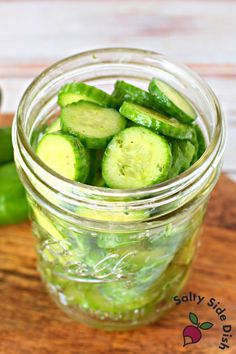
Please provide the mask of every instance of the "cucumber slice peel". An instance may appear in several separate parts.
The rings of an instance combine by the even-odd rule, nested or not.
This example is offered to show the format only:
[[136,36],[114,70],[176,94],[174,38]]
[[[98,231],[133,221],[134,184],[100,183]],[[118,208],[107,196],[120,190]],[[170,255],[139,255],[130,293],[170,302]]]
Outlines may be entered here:
[[206,142],[203,134],[202,131],[198,125],[196,125],[198,124],[194,125],[194,127],[196,134],[196,138],[198,142],[198,146],[197,159],[198,159],[202,156],[206,149]]
[[109,108],[105,108],[93,103],[85,101],[79,101],[79,102],[68,105],[62,108],[61,115],[61,125],[64,132],[77,136],[88,149],[103,149],[116,133],[124,129],[126,125],[126,119],[119,114],[115,109]]
[[151,95],[150,93],[122,80],[119,80],[115,82],[115,87],[112,94],[119,103],[120,107],[124,101],[132,102],[154,110],[160,112],[162,112],[161,106],[160,106],[158,101],[155,96]]
[[77,214],[81,217],[89,219],[97,220],[101,221],[118,222],[125,222],[138,221],[146,219],[148,216],[148,212],[141,210],[134,211],[130,211],[127,209],[122,210],[124,211],[117,212],[115,213],[114,211],[93,209],[88,208],[84,207],[81,207],[77,209]]
[[173,178],[177,176],[181,173],[183,172],[190,167],[193,158],[195,153],[195,147],[190,141],[186,140],[171,139],[169,138],[168,140],[170,144],[173,158],[172,161],[172,165],[169,172],[168,178]]
[[124,130],[115,136],[109,144],[105,151],[102,163],[102,173],[105,183],[111,188],[123,189],[142,188],[163,181],[167,178],[168,172],[171,165],[172,157],[170,147],[165,138],[154,133],[148,129],[141,127],[132,127]]
[[184,172],[186,170],[190,167],[192,160],[196,152],[195,146],[190,141],[186,140],[179,141],[178,139],[178,142],[179,146],[182,151],[184,158],[182,162],[182,166],[180,170],[180,173]]
[[171,148],[173,158],[172,159],[172,165],[169,171],[168,178],[173,178],[179,175],[182,166],[182,162],[184,158],[183,153],[181,149],[174,139],[173,139],[174,141],[169,140],[169,141]]
[[90,158],[90,169],[88,177],[85,183],[90,185],[103,187],[105,184],[102,177],[101,172],[101,164],[104,151],[105,150],[89,150]]
[[120,108],[120,113],[125,117],[137,124],[143,126],[161,134],[171,137],[181,139],[191,139],[193,135],[193,128],[174,119],[169,118],[159,113],[145,107],[129,102],[124,102]]
[[60,90],[58,96],[58,103],[62,108],[69,104],[83,100],[90,101],[98,104],[104,107],[118,108],[118,103],[115,98],[108,94],[102,90],[84,83],[82,82],[75,82],[69,83],[64,85]]
[[35,206],[31,204],[31,208],[33,212],[36,222],[56,241],[60,242],[64,242],[65,241],[63,236],[57,229],[53,223],[40,209]]
[[156,97],[162,110],[180,121],[184,123],[191,123],[196,119],[197,115],[191,104],[177,91],[172,87],[165,82],[154,78],[149,85],[149,92]]
[[88,151],[76,137],[65,134],[60,132],[56,132],[47,134],[41,139],[38,145],[36,150],[36,154],[41,158],[41,160],[53,170],[64,177],[73,180],[84,182],[88,176],[89,170],[89,164],[90,164]]

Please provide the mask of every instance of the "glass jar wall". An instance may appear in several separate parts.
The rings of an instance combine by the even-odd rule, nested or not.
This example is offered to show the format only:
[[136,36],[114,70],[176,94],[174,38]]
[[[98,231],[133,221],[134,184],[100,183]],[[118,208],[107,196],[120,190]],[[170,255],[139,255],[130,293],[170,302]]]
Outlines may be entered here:
[[[205,212],[209,196],[219,176],[225,137],[225,125],[217,100],[208,86],[195,74],[185,67],[171,61],[156,53],[132,49],[117,48],[90,51],[66,59],[54,65],[39,76],[28,88],[20,103],[14,123],[13,136],[15,155],[18,170],[27,192],[31,210],[33,230],[37,238],[37,250],[39,271],[52,297],[61,308],[72,317],[90,325],[110,330],[131,328],[155,321],[173,304],[173,296],[179,293],[186,282],[196,249],[198,236]],[[116,79],[124,79],[145,89],[148,82],[154,75],[169,83],[189,98],[198,113],[197,122],[202,129],[208,146],[204,154],[190,169],[173,179],[147,188],[132,190],[116,190],[94,187],[67,180],[52,171],[36,156],[32,145],[44,124],[59,114],[56,102],[58,90],[63,84],[72,81],[82,81],[96,86],[109,92]]]

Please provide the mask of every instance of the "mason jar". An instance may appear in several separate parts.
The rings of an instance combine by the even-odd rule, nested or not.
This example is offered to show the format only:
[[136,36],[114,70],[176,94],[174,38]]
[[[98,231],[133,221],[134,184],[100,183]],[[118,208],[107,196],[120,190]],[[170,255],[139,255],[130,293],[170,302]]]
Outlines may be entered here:
[[[126,48],[113,48],[89,51],[68,58],[53,65],[36,78],[26,91],[19,105],[13,125],[13,139],[16,164],[22,181],[26,189],[30,206],[33,231],[37,239],[38,270],[52,298],[63,311],[73,318],[89,325],[108,330],[124,330],[153,322],[162,316],[173,304],[173,297],[180,293],[187,280],[198,243],[198,236],[203,220],[210,194],[219,176],[222,164],[222,155],[225,142],[225,124],[217,98],[207,84],[196,74],[186,67],[153,52]],[[197,123],[202,129],[208,147],[201,158],[185,172],[173,179],[142,189],[119,190],[92,186],[69,180],[59,175],[44,164],[36,155],[34,151],[35,140],[39,137],[45,125],[60,114],[57,104],[57,94],[63,84],[74,81],[82,81],[111,93],[114,82],[118,79],[123,79],[142,88],[146,88],[148,83],[152,77],[157,77],[168,83],[186,96],[198,112]]]

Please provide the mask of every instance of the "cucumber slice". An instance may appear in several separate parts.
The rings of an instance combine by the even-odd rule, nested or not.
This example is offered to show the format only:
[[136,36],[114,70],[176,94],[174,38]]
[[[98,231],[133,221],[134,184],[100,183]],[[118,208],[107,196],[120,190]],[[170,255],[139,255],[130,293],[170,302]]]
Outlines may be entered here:
[[42,138],[38,145],[36,150],[36,154],[41,158],[41,160],[53,170],[64,177],[73,180],[84,182],[88,176],[89,171],[89,167],[90,161],[88,152],[81,142],[76,137],[65,134],[60,132],[56,132],[47,134]]
[[193,135],[191,139],[191,143],[193,144],[195,148],[195,152],[193,158],[191,162],[191,165],[193,165],[198,159],[199,144],[198,139],[197,133],[195,127],[193,127]]
[[126,119],[119,114],[115,109],[109,108],[105,108],[93,103],[85,101],[82,101],[70,104],[62,108],[61,117],[61,125],[63,131],[78,136],[87,148],[92,149],[100,149],[105,148],[107,144],[115,134],[124,129],[126,125]]
[[162,267],[166,268],[168,264],[173,258],[163,249],[156,249],[152,250],[148,250],[138,251],[134,254],[129,257],[124,261],[126,268],[130,272],[135,273],[140,272],[137,275],[138,279],[143,281],[151,275],[153,275],[156,277],[158,270],[164,271]]
[[[36,225],[33,224],[33,229],[35,233],[40,239],[45,238],[46,242],[44,243],[44,247],[38,248],[38,251],[42,259],[47,262],[51,262],[55,263],[59,261],[60,263],[63,254],[67,254],[70,248],[70,243],[66,240],[64,236],[56,227],[52,220],[46,216],[44,212],[35,205],[31,204],[31,208],[33,216],[33,219],[36,223]],[[42,234],[45,233],[45,236]]]
[[118,212],[101,210],[97,210],[84,207],[79,207],[81,208],[78,208],[77,212],[79,216],[84,218],[98,220],[102,221],[119,222],[128,222],[142,220],[146,219],[149,215],[150,214],[146,211],[141,210],[133,211],[129,211],[128,209],[124,209],[123,211]]
[[196,119],[197,115],[191,104],[177,91],[172,87],[165,82],[154,78],[149,85],[149,92],[156,97],[162,110],[163,111],[184,123],[190,123]]
[[133,234],[127,233],[100,233],[97,237],[97,243],[98,247],[106,249],[115,249],[125,247],[127,251],[130,246],[142,244],[141,243],[143,240],[140,238],[138,233],[131,233]]
[[163,181],[167,178],[172,158],[170,147],[165,138],[154,133],[148,129],[141,127],[130,127],[117,134],[112,140],[105,151],[102,164],[102,174],[106,184],[107,185],[112,188],[124,189],[141,188]]
[[191,142],[187,140],[169,139],[168,140],[171,146],[172,156],[173,156],[171,170],[170,168],[169,174],[169,178],[173,178],[177,176],[181,173],[188,169],[190,166],[195,153],[195,147]]
[[89,150],[90,156],[90,170],[89,175],[85,183],[90,185],[103,187],[104,185],[105,187],[105,183],[102,177],[101,172],[101,165],[102,159],[104,152],[104,150]]
[[74,83],[69,83],[65,85],[60,89],[58,97],[58,103],[61,107],[65,107],[67,105],[81,100],[90,101],[98,104],[105,107],[117,108],[119,105],[115,98],[103,91],[95,87],[89,85],[82,82],[72,82]]
[[132,102],[146,107],[151,108],[159,112],[162,112],[161,107],[158,101],[155,96],[152,95],[148,92],[126,82],[121,80],[117,80],[119,81],[116,81],[114,90],[112,94],[116,99],[119,103],[120,107],[124,101]]
[[93,181],[93,185],[97,187],[106,187],[105,182],[101,174],[101,172],[100,172],[96,174]]
[[35,205],[31,204],[31,209],[32,209],[35,220],[46,233],[56,241],[64,243],[63,244],[63,246],[66,245],[66,248],[69,248],[69,244],[65,239],[63,235],[59,232],[51,220],[51,219],[48,218],[43,211],[36,207]]
[[154,131],[170,137],[181,139],[191,139],[193,134],[193,129],[189,126],[178,121],[172,118],[169,118],[163,115],[162,114],[141,106],[130,102],[124,102],[120,108],[120,113],[125,117],[129,119],[139,125],[141,125]]
[[186,170],[190,167],[192,160],[196,152],[195,146],[189,141],[187,140],[181,140],[183,141],[178,140],[177,142],[179,146],[182,151],[184,158],[182,162],[182,166],[180,170],[180,173],[184,172]]
[[170,138],[169,142],[171,147],[172,155],[172,165],[169,171],[168,178],[170,179],[175,177],[178,176],[181,170],[182,166],[182,161],[184,160],[184,156],[182,151],[177,142],[173,138],[173,142]]
[[203,134],[202,131],[198,125],[194,125],[195,130],[198,143],[198,146],[197,159],[199,159],[205,151],[206,149],[206,142]]
[[51,133],[56,132],[60,130],[61,130],[61,128],[60,117],[59,117],[51,123],[46,129],[46,133]]

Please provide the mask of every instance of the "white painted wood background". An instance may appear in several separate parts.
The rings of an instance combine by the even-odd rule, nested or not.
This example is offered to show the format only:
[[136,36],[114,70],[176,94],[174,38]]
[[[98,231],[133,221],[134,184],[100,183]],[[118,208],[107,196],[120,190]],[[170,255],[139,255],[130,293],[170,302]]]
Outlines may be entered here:
[[0,1],[0,86],[3,90],[4,96],[2,111],[7,112],[13,112],[16,108],[19,99],[29,82],[47,66],[62,58],[87,49],[109,46],[125,46],[137,47],[154,50],[170,56],[189,65],[207,80],[217,95],[224,109],[228,124],[228,140],[225,157],[224,171],[236,179],[236,6],[236,1],[232,0],[152,0],[136,0],[68,1],[12,0]]

